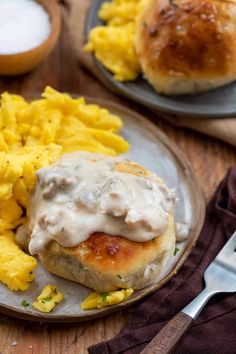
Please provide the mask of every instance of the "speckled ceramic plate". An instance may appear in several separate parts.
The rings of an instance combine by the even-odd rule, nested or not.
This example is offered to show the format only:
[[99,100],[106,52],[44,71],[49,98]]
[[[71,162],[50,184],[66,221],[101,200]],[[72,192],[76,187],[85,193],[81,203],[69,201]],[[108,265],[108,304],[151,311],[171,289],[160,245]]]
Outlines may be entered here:
[[[98,310],[84,311],[80,308],[80,304],[91,290],[81,285],[63,279],[50,274],[39,264],[35,272],[36,276],[26,293],[18,292],[10,292],[4,285],[0,284],[0,311],[5,314],[25,319],[40,321],[57,322],[75,322],[88,320],[106,315],[128,306],[134,303],[149,294],[157,290],[174,276],[190,253],[192,248],[195,244],[202,225],[205,212],[205,205],[203,196],[189,163],[174,143],[173,143],[153,124],[139,115],[119,105],[104,101],[90,98],[89,101],[97,103],[104,107],[107,107],[111,112],[120,116],[124,122],[124,127],[121,133],[129,142],[131,147],[129,151],[126,155],[129,158],[142,164],[162,177],[169,188],[175,188],[178,197],[178,201],[175,207],[175,220],[181,222],[185,221],[189,224],[191,231],[188,239],[185,243],[179,244],[180,251],[177,256],[173,256],[163,274],[151,285],[139,291],[135,291],[133,295],[124,302],[118,305]],[[57,285],[64,294],[65,299],[51,314],[43,314],[38,312],[31,307],[24,308],[20,305],[23,299],[31,304],[47,284]]]
[[[110,72],[105,69],[99,62],[95,60],[97,66],[104,77],[104,83],[116,93],[129,98],[150,108],[169,113],[200,118],[214,118],[231,117],[236,115],[236,82],[233,83],[220,88],[203,93],[189,96],[185,95],[179,96],[166,96],[158,94],[148,83],[146,80],[141,77],[134,81],[133,82],[121,83],[113,79],[113,77]],[[97,14],[99,8],[103,2],[109,0],[94,0],[89,11],[85,28],[86,39],[90,31],[94,27],[103,23],[98,19]]]

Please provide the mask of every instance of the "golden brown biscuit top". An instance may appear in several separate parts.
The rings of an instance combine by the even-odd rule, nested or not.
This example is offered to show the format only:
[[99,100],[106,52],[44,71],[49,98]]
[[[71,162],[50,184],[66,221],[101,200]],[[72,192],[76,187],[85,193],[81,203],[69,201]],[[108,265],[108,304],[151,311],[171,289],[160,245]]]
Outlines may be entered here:
[[236,32],[236,1],[190,0],[178,0],[174,1],[162,0],[154,0],[140,17],[139,28],[143,49],[143,54],[151,66],[155,67],[164,72],[168,72],[174,75],[186,75],[191,71],[205,72],[209,76],[217,74],[227,74],[232,60],[236,57],[236,42],[235,38]]
[[145,257],[150,257],[150,252],[156,255],[163,241],[163,237],[160,236],[150,241],[140,243],[138,242],[131,241],[120,236],[113,236],[101,233],[95,233],[89,237],[90,238],[76,247],[65,249],[65,252],[79,259],[85,266],[89,264],[89,266],[102,272],[122,272],[127,270],[135,264],[139,265],[139,259],[141,259],[141,267],[143,262],[146,262]]

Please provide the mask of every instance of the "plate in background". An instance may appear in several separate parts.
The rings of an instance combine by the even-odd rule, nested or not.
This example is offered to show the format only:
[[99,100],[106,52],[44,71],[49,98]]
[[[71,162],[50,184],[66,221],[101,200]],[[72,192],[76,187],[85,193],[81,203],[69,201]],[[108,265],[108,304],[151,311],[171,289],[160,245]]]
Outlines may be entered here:
[[[179,269],[190,253],[195,244],[202,226],[205,213],[205,204],[203,196],[189,163],[176,145],[172,142],[160,131],[158,127],[143,117],[117,104],[93,98],[88,98],[89,102],[98,104],[110,110],[113,114],[117,114],[123,119],[124,127],[121,133],[130,143],[130,150],[125,156],[143,165],[158,174],[166,183],[169,188],[175,188],[178,200],[174,208],[175,218],[177,222],[187,221],[191,230],[188,240],[184,243],[178,245],[180,252],[170,260],[169,264],[164,273],[153,284],[134,292],[126,301],[114,306],[96,310],[84,311],[80,308],[80,304],[85,298],[91,290],[81,285],[58,277],[47,272],[40,264],[35,272],[35,279],[26,292],[11,292],[4,285],[0,283],[0,312],[5,314],[24,319],[45,322],[76,322],[88,320],[101,317],[124,308],[136,302],[151,293],[157,290],[173,277]],[[22,299],[31,304],[41,292],[46,284],[56,285],[64,294],[65,298],[52,313],[48,314],[39,313],[32,307],[23,308],[21,305]]]
[[[223,118],[236,116],[236,82],[230,84],[220,88],[203,93],[193,95],[169,96],[159,95],[144,78],[140,77],[132,82],[122,83],[115,80],[110,72],[104,68],[102,64],[95,59],[96,65],[104,77],[105,83],[115,92],[144,105],[149,108],[177,115],[201,118]],[[93,27],[104,24],[98,17],[97,14],[100,5],[107,0],[94,0],[89,11],[85,27],[86,39],[90,31]]]

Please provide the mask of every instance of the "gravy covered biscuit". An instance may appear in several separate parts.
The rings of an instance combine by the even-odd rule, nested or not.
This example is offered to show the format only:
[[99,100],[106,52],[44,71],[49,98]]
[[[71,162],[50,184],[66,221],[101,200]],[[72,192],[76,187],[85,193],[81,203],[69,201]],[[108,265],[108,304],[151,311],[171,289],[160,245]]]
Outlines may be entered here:
[[156,175],[150,172],[140,165],[120,157],[111,157],[89,153],[75,152],[64,156],[53,165],[40,169],[37,173],[38,180],[34,194],[31,200],[29,229],[31,233],[29,248],[30,254],[39,254],[45,268],[56,275],[75,281],[92,288],[99,292],[110,291],[120,288],[141,288],[148,284],[161,273],[168,259],[173,254],[175,246],[175,237],[173,215],[173,205],[174,195]]
[[236,80],[236,1],[198,0],[151,0],[149,5],[140,15],[138,19],[135,43],[136,53],[144,74],[147,79],[158,92],[170,95],[191,94],[212,89]]

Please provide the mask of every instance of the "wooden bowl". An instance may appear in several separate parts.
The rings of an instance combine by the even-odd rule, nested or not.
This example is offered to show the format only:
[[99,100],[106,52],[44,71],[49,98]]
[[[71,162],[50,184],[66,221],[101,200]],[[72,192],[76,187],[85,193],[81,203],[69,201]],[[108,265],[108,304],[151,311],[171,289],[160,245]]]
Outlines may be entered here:
[[49,15],[51,23],[51,32],[49,36],[43,43],[36,47],[30,50],[20,53],[12,54],[0,55],[0,75],[10,76],[22,74],[30,71],[37,67],[48,55],[54,47],[56,43],[59,36],[61,25],[61,19],[60,8],[56,0],[37,0],[38,3],[42,5]]

